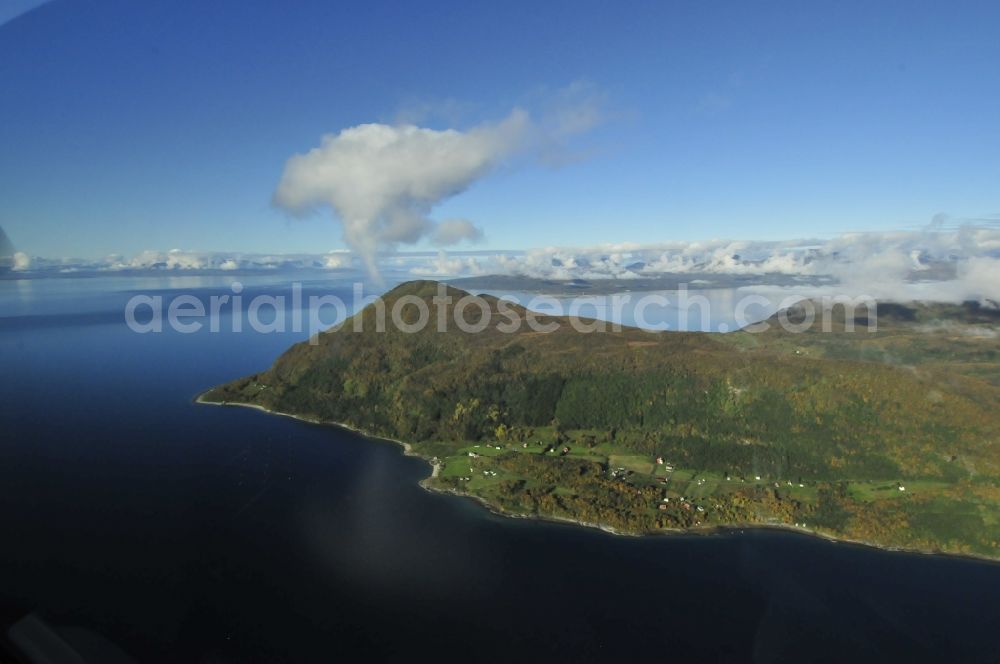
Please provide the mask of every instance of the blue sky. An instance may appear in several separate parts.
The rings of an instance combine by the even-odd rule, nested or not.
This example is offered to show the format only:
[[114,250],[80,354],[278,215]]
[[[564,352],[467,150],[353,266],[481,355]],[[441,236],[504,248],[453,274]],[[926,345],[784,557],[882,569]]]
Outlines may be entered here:
[[510,159],[431,211],[433,219],[470,219],[486,233],[480,249],[714,238],[775,239],[920,226],[937,213],[972,219],[1000,213],[1000,5],[994,2],[653,2],[615,6],[608,2],[386,3],[55,0],[0,25],[0,223],[18,249],[34,255],[89,257],[154,249],[284,252],[323,251],[346,246],[328,208],[299,219],[270,204],[288,158],[317,146],[321,136],[363,123],[413,120],[432,129],[463,129],[503,120],[516,106],[539,118],[567,86],[584,85],[600,100],[601,122],[563,146],[573,157],[556,167],[531,156]]

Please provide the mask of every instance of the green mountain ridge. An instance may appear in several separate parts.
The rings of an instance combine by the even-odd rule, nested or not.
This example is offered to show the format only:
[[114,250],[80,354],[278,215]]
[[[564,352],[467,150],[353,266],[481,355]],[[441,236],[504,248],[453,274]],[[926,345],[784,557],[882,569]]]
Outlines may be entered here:
[[[836,308],[827,314],[829,332],[818,322],[800,335],[784,330],[775,315],[766,331],[722,334],[647,331],[626,327],[582,334],[567,319],[535,314],[482,294],[463,310],[466,322],[474,326],[488,309],[491,321],[504,322],[513,313],[534,323],[506,333],[492,323],[476,334],[454,325],[455,303],[469,293],[446,286],[453,303],[437,307],[438,282],[418,281],[400,285],[384,295],[386,328],[377,331],[378,306],[371,304],[342,326],[289,349],[267,370],[209,390],[200,401],[255,406],[402,441],[437,465],[428,487],[471,495],[506,513],[581,521],[633,534],[738,525],[781,525],[884,546],[1000,557],[1000,317],[992,306],[879,303],[876,331],[867,331],[867,315]],[[394,308],[407,324],[419,323],[416,299],[427,305],[429,324],[410,334],[390,323]],[[802,320],[801,306],[780,314],[794,322]],[[554,322],[559,328],[549,333],[534,329]],[[438,332],[438,315],[452,323]]]

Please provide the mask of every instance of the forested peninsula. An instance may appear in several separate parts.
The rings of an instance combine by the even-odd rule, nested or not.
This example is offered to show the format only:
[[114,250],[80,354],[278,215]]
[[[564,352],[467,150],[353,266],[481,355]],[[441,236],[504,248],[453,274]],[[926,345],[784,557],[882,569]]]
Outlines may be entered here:
[[[371,304],[340,326],[290,348],[268,370],[213,388],[198,397],[199,402],[256,407],[399,441],[435,465],[426,487],[472,496],[505,514],[574,521],[628,534],[718,529],[722,527],[779,526],[891,548],[1000,558],[1000,310],[990,304],[879,303],[876,330],[868,331],[867,317],[836,308],[803,333],[773,323],[763,332],[700,333],[658,332],[608,326],[582,333],[567,319],[533,313],[483,294],[458,314],[477,331],[435,325],[441,289],[437,282],[416,280],[385,293],[382,315],[395,309],[410,328],[378,324],[379,307]],[[477,325],[484,316],[504,322],[512,311],[532,322],[513,331]],[[418,299],[426,304],[432,320],[420,330]],[[443,288],[453,302],[470,295],[458,288]],[[794,309],[781,314],[792,321],[804,314]],[[448,304],[442,316],[455,316],[454,304]]]

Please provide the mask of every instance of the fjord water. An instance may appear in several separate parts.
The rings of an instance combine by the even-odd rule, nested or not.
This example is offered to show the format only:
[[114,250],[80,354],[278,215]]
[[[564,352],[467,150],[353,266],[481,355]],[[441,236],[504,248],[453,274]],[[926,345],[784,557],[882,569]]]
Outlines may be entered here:
[[[32,609],[56,625],[86,627],[111,639],[141,662],[324,661],[426,656],[450,660],[616,660],[639,655],[670,661],[994,661],[1000,646],[1000,565],[970,560],[886,552],[781,532],[753,531],[713,536],[623,538],[582,528],[497,517],[469,500],[425,492],[417,484],[431,469],[422,461],[404,456],[396,445],[247,409],[195,405],[192,397],[208,387],[264,368],[303,333],[234,333],[225,321],[219,332],[135,334],[123,323],[123,304],[133,292],[227,294],[229,280],[210,278],[137,280],[122,278],[0,281],[0,616],[5,624]],[[288,293],[280,276],[246,281],[248,292]],[[350,293],[346,279],[313,282],[311,292]]]

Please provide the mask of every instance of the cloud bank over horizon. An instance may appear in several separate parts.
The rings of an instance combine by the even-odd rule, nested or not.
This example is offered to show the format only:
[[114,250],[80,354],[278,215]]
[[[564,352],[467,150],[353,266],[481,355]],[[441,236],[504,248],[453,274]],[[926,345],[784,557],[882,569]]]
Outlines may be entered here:
[[[666,274],[681,275],[702,286],[710,286],[716,279],[721,286],[732,275],[748,276],[758,287],[767,286],[772,275],[798,278],[815,293],[823,292],[815,284],[844,293],[865,294],[884,299],[924,299],[948,301],[971,299],[1000,299],[1000,226],[967,224],[953,228],[933,227],[926,230],[844,234],[828,240],[742,241],[723,239],[689,242],[607,244],[590,247],[548,247],[519,251],[483,251],[376,253],[372,257],[380,270],[391,272],[394,278],[448,278],[497,274],[556,280],[630,279],[636,291],[644,288],[641,280]],[[224,252],[191,252],[176,249],[168,252],[147,251],[130,258],[114,255],[95,261],[18,256],[11,272],[23,277],[84,272],[245,272],[287,270],[343,271],[356,273],[368,267],[356,255],[344,250],[318,254],[251,254]],[[461,235],[468,231],[463,219],[440,223],[441,232]]]

